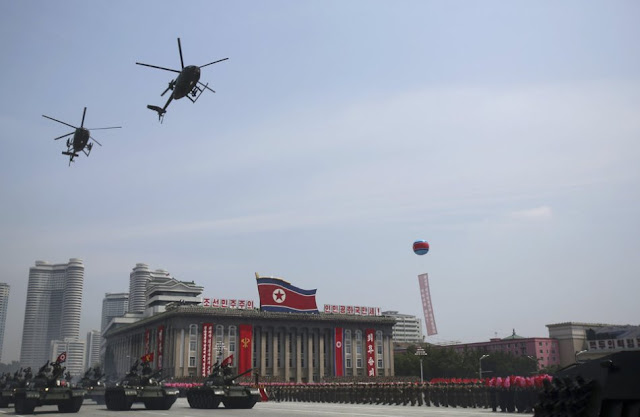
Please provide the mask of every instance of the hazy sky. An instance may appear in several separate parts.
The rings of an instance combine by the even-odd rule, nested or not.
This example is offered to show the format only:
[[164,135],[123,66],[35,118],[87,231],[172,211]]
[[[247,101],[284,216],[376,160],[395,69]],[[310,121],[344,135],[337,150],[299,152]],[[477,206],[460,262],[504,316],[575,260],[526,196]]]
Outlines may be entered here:
[[[422,316],[417,274],[429,273],[438,334],[427,341],[482,341],[516,332],[525,337],[548,336],[546,324],[570,321],[640,324],[640,50],[639,1],[286,1],[109,1],[4,1],[0,3],[1,89],[0,114],[0,280],[11,285],[3,361],[18,360],[29,268],[39,259],[61,264],[76,256],[85,262],[82,334],[99,327],[103,294],[128,291],[129,273],[139,261],[205,287],[204,296],[259,300],[253,272],[283,277],[303,289],[317,288],[317,303],[374,306]],[[181,38],[185,65],[200,65],[229,56],[228,61],[203,68],[201,80],[217,91],[203,94],[195,105],[185,99],[172,102],[162,125],[146,104],[165,105],[161,94],[175,74],[135,65],[135,61],[179,69],[177,38]],[[122,125],[123,129],[91,132],[101,145],[69,167],[63,140],[52,141],[72,129],[42,117],[42,113],[77,126],[87,106],[86,127]],[[432,250],[425,256],[414,255],[411,246],[416,239],[428,239]]]

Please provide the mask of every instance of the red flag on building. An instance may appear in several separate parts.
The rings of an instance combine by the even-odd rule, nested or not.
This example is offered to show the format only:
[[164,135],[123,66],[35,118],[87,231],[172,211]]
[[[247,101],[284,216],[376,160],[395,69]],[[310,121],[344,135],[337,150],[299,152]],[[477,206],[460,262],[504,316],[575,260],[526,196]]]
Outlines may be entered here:
[[335,330],[335,352],[334,356],[335,364],[334,362],[335,372],[335,376],[343,376],[344,369],[343,364],[344,359],[343,352],[343,328],[338,328],[338,326]]
[[267,277],[260,277],[256,274],[261,310],[266,311],[296,313],[318,313],[318,310],[315,297],[316,293],[316,289],[310,290],[304,290],[294,286],[286,281],[279,278]]
[[252,331],[253,329],[251,325],[241,324],[239,327],[239,349],[238,372],[239,374],[246,371],[252,367],[252,345],[253,347]]

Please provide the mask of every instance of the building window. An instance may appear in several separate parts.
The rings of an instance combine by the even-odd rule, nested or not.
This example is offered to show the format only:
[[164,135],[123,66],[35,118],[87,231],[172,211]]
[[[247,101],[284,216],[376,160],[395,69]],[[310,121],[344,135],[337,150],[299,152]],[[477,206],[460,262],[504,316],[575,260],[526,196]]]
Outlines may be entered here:
[[303,334],[300,339],[301,343],[300,344],[301,361],[301,366],[303,369],[306,365],[305,348],[306,343],[305,342],[305,335]]
[[272,333],[270,332],[265,332],[264,331],[263,336],[265,339],[265,367],[269,368],[270,366],[271,368],[271,355],[270,353],[272,349],[272,337]]
[[362,333],[360,330],[356,330],[355,334],[356,342],[356,368],[362,368],[363,366],[362,349]]
[[214,346],[216,350],[216,356],[220,362],[229,355],[225,355],[224,336],[224,327],[221,325],[217,325],[215,328],[215,344]]
[[236,359],[235,360],[236,354],[236,342],[237,332],[236,334],[237,329],[236,326],[229,326],[228,331],[228,336],[229,350],[228,352],[229,356],[233,355],[232,362],[232,366],[234,366]]
[[351,331],[349,330],[345,330],[344,335],[344,345],[345,367],[347,368],[352,368],[352,342]]
[[382,332],[377,330],[375,335],[376,337],[375,341],[376,343],[377,364],[377,368],[379,368],[380,369],[384,367],[383,356],[383,339]]
[[293,339],[294,341],[292,332],[285,336],[289,338],[289,366],[291,369],[294,365],[294,357],[293,344],[294,346]]
[[280,368],[282,367],[282,362],[281,358],[282,354],[282,348],[281,344],[282,336],[281,334],[276,332],[274,335],[277,344],[276,349],[275,355],[276,359],[275,367]]
[[197,324],[191,324],[189,327],[189,351],[188,358],[189,367],[196,367],[197,348],[198,326]]

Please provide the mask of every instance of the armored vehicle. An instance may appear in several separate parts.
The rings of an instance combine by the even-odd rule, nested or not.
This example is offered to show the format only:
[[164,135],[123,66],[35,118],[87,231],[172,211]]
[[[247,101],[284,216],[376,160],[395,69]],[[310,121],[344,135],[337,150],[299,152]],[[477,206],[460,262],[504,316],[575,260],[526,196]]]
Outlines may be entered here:
[[142,374],[139,375],[137,369],[140,361],[136,361],[125,378],[114,386],[106,388],[104,397],[106,406],[110,410],[122,411],[131,409],[133,403],[138,402],[144,403],[146,409],[157,410],[169,410],[179,395],[179,389],[162,386],[159,379],[161,371],[152,372],[148,362],[143,363]]
[[106,386],[102,379],[104,376],[99,366],[95,368],[90,368],[86,371],[79,384],[82,388],[86,390],[85,399],[90,399],[101,405],[105,405],[105,390]]
[[253,408],[256,402],[261,401],[261,396],[257,388],[243,386],[235,382],[235,378],[242,376],[252,371],[252,368],[240,374],[232,376],[231,371],[228,365],[220,366],[216,364],[212,372],[201,386],[191,388],[187,390],[187,399],[191,408],[204,409],[213,409],[218,407],[221,402],[224,404],[225,408],[231,408],[248,409]]
[[12,375],[9,373],[4,374],[0,379],[0,408],[7,408],[15,402],[15,390],[25,386],[27,380],[29,380],[33,377],[30,366],[24,370],[21,368]]
[[540,401],[535,407],[535,417],[560,416],[579,416],[592,417],[605,416],[609,417],[624,416],[640,416],[640,351],[623,351],[583,363],[570,366],[563,369],[556,373],[552,381],[547,381],[540,395]]
[[60,366],[66,357],[66,354],[61,354],[56,361],[49,366],[49,361],[42,367],[33,379],[27,380],[23,387],[19,387],[14,390],[15,406],[15,414],[33,414],[35,407],[45,405],[57,405],[60,412],[65,413],[77,413],[82,406],[85,392],[83,389],[71,387],[67,380],[63,379],[64,367]]

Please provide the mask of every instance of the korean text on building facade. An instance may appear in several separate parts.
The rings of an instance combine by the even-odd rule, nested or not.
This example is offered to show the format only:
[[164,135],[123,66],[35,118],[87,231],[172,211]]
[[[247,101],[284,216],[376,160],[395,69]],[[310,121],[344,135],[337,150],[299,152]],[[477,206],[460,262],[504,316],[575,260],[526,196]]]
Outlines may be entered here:
[[243,309],[254,309],[254,300],[224,299],[204,297],[202,304],[203,307],[220,308]]
[[212,358],[211,353],[213,334],[213,323],[203,323],[202,328],[202,346],[201,369],[201,376],[207,376],[211,373]]
[[352,306],[338,305],[332,305],[324,304],[324,313],[329,314],[344,314],[349,315],[372,316],[381,316],[381,307]]
[[376,376],[376,364],[375,341],[375,329],[365,329],[366,345],[365,343],[366,352],[367,376],[372,377]]

